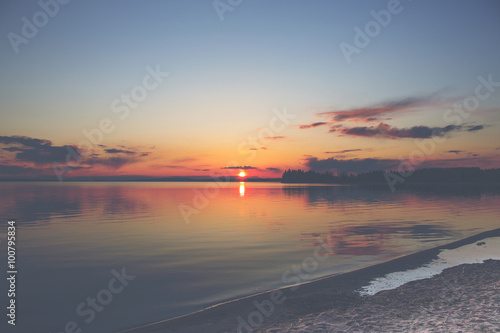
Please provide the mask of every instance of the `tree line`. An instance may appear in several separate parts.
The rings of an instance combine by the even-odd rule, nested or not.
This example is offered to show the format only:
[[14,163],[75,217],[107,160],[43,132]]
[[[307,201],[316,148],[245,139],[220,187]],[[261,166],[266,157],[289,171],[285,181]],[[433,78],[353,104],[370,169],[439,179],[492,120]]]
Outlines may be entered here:
[[[482,169],[478,167],[457,167],[455,168],[426,168],[415,170],[412,175],[405,179],[405,183],[410,184],[440,184],[444,183],[457,184],[470,184],[474,183],[485,184],[500,184],[500,169]],[[386,183],[386,177],[385,173],[390,172],[397,175],[397,171],[372,171],[361,173],[335,173],[328,171],[321,173],[313,171],[296,170],[288,169],[283,173],[281,183],[320,183],[343,184],[381,184]]]

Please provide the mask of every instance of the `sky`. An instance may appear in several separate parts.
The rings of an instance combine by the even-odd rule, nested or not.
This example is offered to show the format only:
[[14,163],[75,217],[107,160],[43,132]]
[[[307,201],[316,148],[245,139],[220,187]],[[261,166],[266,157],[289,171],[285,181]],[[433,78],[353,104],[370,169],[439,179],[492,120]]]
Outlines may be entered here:
[[413,168],[471,166],[500,168],[499,126],[500,122],[500,4],[496,1],[302,1],[225,0],[205,1],[80,1],[56,0],[26,1],[4,0],[0,6],[0,178],[52,177],[61,180],[84,176],[139,175],[164,177],[175,176],[216,176],[227,173],[237,175],[242,169],[251,177],[280,177],[285,169],[343,172],[398,169],[405,163]]

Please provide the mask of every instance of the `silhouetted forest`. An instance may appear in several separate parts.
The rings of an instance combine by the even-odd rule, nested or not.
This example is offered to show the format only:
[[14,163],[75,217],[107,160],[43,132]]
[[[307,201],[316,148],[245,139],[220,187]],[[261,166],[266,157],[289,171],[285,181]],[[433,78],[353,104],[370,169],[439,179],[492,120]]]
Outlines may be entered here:
[[407,184],[472,184],[500,184],[500,169],[481,169],[477,167],[458,167],[456,168],[431,168],[419,169],[408,175],[400,174],[396,171],[374,171],[356,174],[349,174],[345,173],[337,174],[330,172],[319,173],[314,171],[294,170],[289,169],[282,174],[282,183],[321,183],[344,184],[381,184],[387,182],[387,177],[392,180],[396,179],[399,182]]

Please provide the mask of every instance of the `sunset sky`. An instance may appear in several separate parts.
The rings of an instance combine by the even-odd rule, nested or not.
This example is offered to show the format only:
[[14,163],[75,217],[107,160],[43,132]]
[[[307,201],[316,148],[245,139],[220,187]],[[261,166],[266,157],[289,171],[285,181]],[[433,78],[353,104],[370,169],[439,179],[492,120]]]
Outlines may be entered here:
[[209,176],[228,172],[236,175],[244,168],[248,176],[280,177],[284,169],[293,168],[321,171],[352,172],[397,168],[401,161],[418,156],[418,167],[432,166],[447,167],[461,166],[500,167],[500,3],[496,1],[278,1],[248,0],[190,1],[68,1],[59,0],[25,1],[6,0],[0,6],[1,58],[0,75],[1,122],[0,141],[0,178],[64,177],[108,175]]

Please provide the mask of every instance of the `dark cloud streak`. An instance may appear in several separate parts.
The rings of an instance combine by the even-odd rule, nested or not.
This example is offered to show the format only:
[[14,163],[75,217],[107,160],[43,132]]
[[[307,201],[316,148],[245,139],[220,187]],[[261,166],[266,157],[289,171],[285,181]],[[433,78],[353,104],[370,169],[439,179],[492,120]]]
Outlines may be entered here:
[[315,122],[315,123],[299,125],[300,130],[301,129],[305,129],[312,128],[325,125],[329,123],[325,122]]
[[346,150],[337,151],[329,152],[325,152],[325,154],[340,154],[352,152],[362,151],[364,149],[348,149]]
[[252,169],[258,169],[257,167],[247,166],[231,166],[229,167],[223,167],[220,169],[241,169],[245,170]]
[[352,122],[371,122],[381,120],[391,114],[412,112],[424,108],[449,102],[449,100],[443,100],[441,97],[441,91],[427,96],[415,97],[409,97],[397,100],[388,101],[386,102],[361,108],[357,108],[345,110],[340,110],[318,113],[317,116],[329,117],[334,122],[343,122],[347,121]]
[[310,157],[306,159],[306,165],[310,170],[320,172],[330,170],[334,170],[339,173],[357,173],[378,170],[386,170],[399,166],[400,161],[396,159],[378,159],[374,158],[342,160],[334,158],[323,159],[319,159],[315,157]]
[[375,137],[395,139],[410,138],[418,138],[422,139],[434,137],[436,136],[441,137],[450,132],[458,132],[467,131],[469,132],[481,130],[485,127],[482,125],[450,125],[442,127],[415,126],[408,128],[397,128],[384,123],[379,123],[379,125],[375,126],[342,127],[338,125],[332,126],[329,132],[333,133],[333,132],[351,136],[366,137]]
[[132,155],[130,154],[135,154],[136,152],[128,150],[118,149],[111,148],[109,149],[104,149],[105,152],[109,154],[121,154],[119,153],[127,154]]

